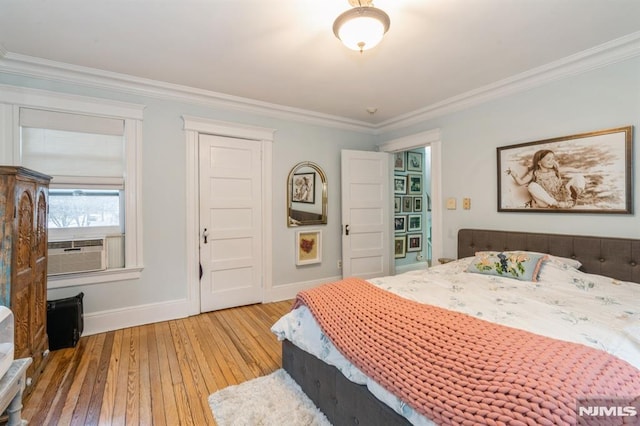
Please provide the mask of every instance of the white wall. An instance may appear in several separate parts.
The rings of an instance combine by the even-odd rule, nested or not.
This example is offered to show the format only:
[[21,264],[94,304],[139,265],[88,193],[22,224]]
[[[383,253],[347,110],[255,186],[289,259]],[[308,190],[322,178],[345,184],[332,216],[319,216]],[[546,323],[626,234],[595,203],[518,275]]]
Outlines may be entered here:
[[[341,243],[341,211],[340,207],[341,193],[340,181],[341,171],[341,157],[340,153],[341,149],[374,150],[373,137],[369,135],[351,133],[329,128],[322,128],[291,124],[275,133],[277,140],[274,144],[274,199],[273,236],[274,240],[273,253],[274,258],[273,267],[274,297],[286,290],[287,286],[308,282],[321,282],[340,278],[342,272],[337,266],[337,262],[342,258]],[[288,228],[286,222],[286,186],[288,174],[293,166],[299,162],[308,160],[314,162],[323,168],[327,176],[328,190],[328,225],[306,226],[304,230],[322,229],[322,263],[300,266],[295,266],[295,232],[301,228]],[[278,294],[277,286],[282,288]]]
[[[637,215],[585,214],[497,213],[497,188],[496,147],[610,128],[633,125],[636,134],[640,123],[640,58],[635,58],[570,77],[458,112],[426,121],[401,130],[389,132],[379,136],[381,142],[428,129],[440,128],[442,137],[442,179],[443,201],[454,196],[458,202],[458,210],[443,210],[444,240],[444,256],[455,256],[457,229],[468,227],[628,237],[640,237],[640,220]],[[460,210],[462,197],[471,197],[471,210]],[[640,200],[640,189],[634,180],[633,196],[635,200]],[[634,164],[639,164],[640,155],[634,141]]]
[[[439,127],[442,137],[442,179],[443,199],[471,197],[472,210],[444,211],[444,256],[455,256],[457,229],[467,227],[640,237],[640,222],[637,215],[538,214],[534,213],[498,213],[496,206],[496,147],[626,125],[638,126],[640,118],[640,59],[636,58],[551,83],[458,112],[425,121],[400,130],[389,131],[375,137],[369,132],[318,124],[309,124],[233,109],[131,93],[127,90],[99,89],[89,85],[57,82],[0,73],[0,84],[9,84],[125,101],[146,105],[143,126],[143,170],[142,175],[144,260],[145,268],[139,280],[102,284],[51,291],[48,298],[58,298],[85,292],[85,317],[89,333],[111,325],[116,328],[132,324],[180,316],[183,301],[188,297],[185,230],[186,226],[185,194],[186,156],[182,114],[277,129],[273,149],[273,282],[274,296],[278,289],[285,291],[300,283],[321,282],[341,276],[336,264],[340,256],[340,149],[372,150],[379,143]],[[294,229],[286,227],[286,178],[292,165],[305,160],[314,161],[324,168],[328,178],[329,210],[328,224],[316,227],[323,230],[323,263],[302,268],[294,266]],[[0,134],[6,133],[6,123],[0,123]],[[6,157],[7,147],[2,145],[0,152]],[[637,185],[634,190],[635,200],[640,194]],[[633,159],[638,162],[637,149]]]
[[[341,258],[340,241],[340,149],[375,150],[374,139],[371,131],[361,131],[302,123],[235,110],[130,94],[114,90],[101,90],[78,85],[21,77],[0,73],[0,83],[123,101],[145,105],[143,125],[142,158],[142,180],[144,267],[141,279],[50,290],[47,298],[55,299],[74,295],[81,291],[85,293],[84,302],[86,329],[88,333],[100,331],[112,324],[117,328],[132,324],[158,320],[186,315],[188,291],[186,249],[186,211],[185,207],[186,163],[186,145],[182,116],[186,115],[276,129],[273,146],[273,244],[268,249],[273,251],[272,299],[279,294],[279,288],[285,289],[299,283],[321,282],[341,275],[336,262]],[[300,161],[314,161],[324,169],[328,180],[328,224],[315,227],[323,230],[323,260],[321,264],[296,267],[294,253],[295,228],[286,228],[286,192],[287,176],[291,168]],[[12,151],[3,145],[0,150],[0,163],[10,161]],[[0,122],[0,134],[7,130],[5,123]],[[3,142],[11,138],[0,138]]]

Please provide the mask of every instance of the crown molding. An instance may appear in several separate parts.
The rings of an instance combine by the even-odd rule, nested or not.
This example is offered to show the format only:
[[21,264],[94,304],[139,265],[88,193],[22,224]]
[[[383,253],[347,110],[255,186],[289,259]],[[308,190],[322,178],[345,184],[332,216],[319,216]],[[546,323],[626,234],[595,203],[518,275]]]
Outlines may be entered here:
[[376,128],[378,134],[414,125],[431,119],[479,105],[483,103],[516,93],[520,92],[571,76],[587,72],[599,68],[639,56],[640,52],[640,32],[636,32],[567,57],[499,81],[444,100],[420,109],[402,115],[378,124]]
[[74,65],[8,52],[3,55],[0,49],[0,72],[35,78],[41,78],[93,88],[118,91],[125,93],[194,104],[267,116],[278,119],[290,120],[371,134],[375,134],[375,125],[362,121],[291,107],[185,86],[102,70]]
[[570,76],[579,74],[639,56],[640,52],[640,32],[636,32],[542,66],[444,100],[376,124],[240,97],[112,72],[57,62],[9,52],[0,44],[0,71],[28,77],[41,78],[94,88],[118,91],[131,94],[233,110],[281,119],[360,132],[375,135],[411,126],[438,117],[459,111]]
[[53,93],[47,90],[14,86],[5,84],[0,84],[0,102],[17,105],[40,108],[46,108],[50,110],[60,110],[65,112],[88,113],[99,115],[106,115],[114,117],[142,120],[143,116],[144,105],[112,100],[101,100],[97,101],[95,98],[80,95],[61,93]]
[[187,115],[183,115],[184,129],[199,132],[205,132],[216,135],[227,136],[251,140],[256,140],[269,142],[273,142],[274,135],[277,130],[275,129],[251,126],[204,118]]
[[439,128],[413,134],[403,137],[388,141],[378,145],[378,150],[385,152],[393,152],[404,151],[432,144],[441,140],[441,132]]

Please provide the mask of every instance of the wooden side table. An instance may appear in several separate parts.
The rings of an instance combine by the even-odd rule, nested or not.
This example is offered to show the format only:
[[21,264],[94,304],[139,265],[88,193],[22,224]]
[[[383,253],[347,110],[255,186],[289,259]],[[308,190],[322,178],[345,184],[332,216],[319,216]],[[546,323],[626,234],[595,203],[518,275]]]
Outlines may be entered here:
[[13,361],[11,365],[5,374],[0,380],[0,408],[1,412],[6,412],[8,419],[7,426],[18,426],[28,423],[21,418],[22,402],[22,396],[26,383],[26,372],[28,367],[32,362],[32,358],[22,358]]

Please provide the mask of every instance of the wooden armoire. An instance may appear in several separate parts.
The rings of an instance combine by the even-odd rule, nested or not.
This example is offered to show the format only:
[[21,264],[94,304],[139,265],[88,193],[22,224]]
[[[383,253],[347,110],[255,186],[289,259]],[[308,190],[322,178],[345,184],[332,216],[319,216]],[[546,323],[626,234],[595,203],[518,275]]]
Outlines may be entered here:
[[51,177],[38,172],[21,167],[9,166],[0,166],[0,303],[10,308],[14,316],[14,359],[30,357],[34,360],[27,372],[27,392],[44,367],[48,352],[47,321],[47,233],[48,187]]

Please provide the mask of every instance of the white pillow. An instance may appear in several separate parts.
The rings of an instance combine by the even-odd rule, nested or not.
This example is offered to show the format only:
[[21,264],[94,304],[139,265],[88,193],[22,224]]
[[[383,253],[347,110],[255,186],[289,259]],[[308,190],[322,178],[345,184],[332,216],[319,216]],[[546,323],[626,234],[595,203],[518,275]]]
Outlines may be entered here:
[[543,263],[539,273],[539,282],[545,283],[569,283],[573,281],[572,274],[577,271],[577,270],[568,263],[555,259],[551,259]]
[[552,255],[548,255],[547,261],[556,263],[560,265],[565,265],[569,267],[571,267],[575,269],[579,269],[582,265],[581,262],[576,259],[574,259],[563,257]]

